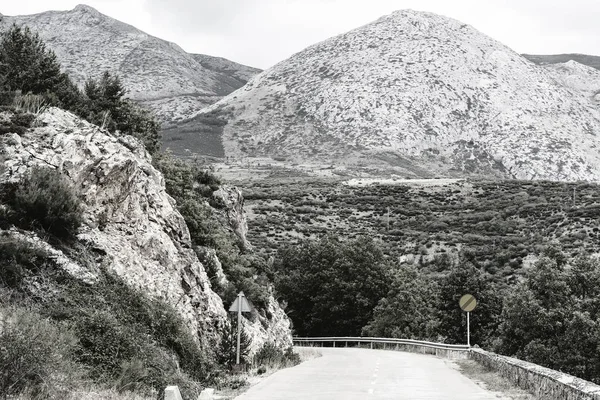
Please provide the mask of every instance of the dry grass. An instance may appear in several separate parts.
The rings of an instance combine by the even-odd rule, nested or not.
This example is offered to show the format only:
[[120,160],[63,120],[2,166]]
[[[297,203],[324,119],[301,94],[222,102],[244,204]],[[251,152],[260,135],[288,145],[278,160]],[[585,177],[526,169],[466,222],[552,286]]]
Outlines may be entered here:
[[313,359],[318,358],[322,356],[322,353],[315,347],[296,347],[295,346],[294,351],[300,355],[300,359],[302,363],[303,362]]
[[500,393],[502,399],[523,400],[536,400],[535,396],[528,392],[515,386],[497,372],[490,370],[473,360],[461,360],[456,361],[461,373],[468,377],[487,390]]
[[[75,390],[71,391],[67,394],[61,393],[59,397],[52,397],[55,398],[59,398],[62,400],[156,400],[156,394],[148,396],[144,396],[130,392],[124,392],[120,393],[113,389],[105,389],[94,386],[83,386]],[[33,396],[25,393],[13,398],[16,400],[41,400],[40,396]]]

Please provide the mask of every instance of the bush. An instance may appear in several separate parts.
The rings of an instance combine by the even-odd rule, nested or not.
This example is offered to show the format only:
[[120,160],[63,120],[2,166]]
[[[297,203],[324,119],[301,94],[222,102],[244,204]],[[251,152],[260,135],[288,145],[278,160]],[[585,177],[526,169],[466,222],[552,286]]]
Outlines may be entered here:
[[72,185],[67,178],[55,169],[36,167],[29,174],[17,184],[13,191],[8,191],[8,203],[15,213],[13,223],[18,226],[27,229],[41,230],[60,238],[67,238],[73,235],[79,227],[83,220],[81,203],[78,198]]
[[48,254],[42,250],[33,248],[29,243],[12,238],[8,238],[0,237],[0,283],[6,287],[12,288],[16,288],[20,287],[22,281],[27,275],[37,273],[44,265],[48,263]]
[[[230,319],[230,323],[227,329],[224,330],[222,334],[220,347],[217,356],[217,360],[220,364],[228,367],[229,368],[235,364],[237,360],[237,317]],[[251,339],[242,328],[240,340],[240,361],[242,364],[247,363],[250,361],[249,355],[251,343]]]
[[76,376],[74,367],[71,360],[72,351],[76,343],[75,337],[70,330],[63,326],[42,318],[37,313],[20,308],[9,308],[0,309],[0,362],[2,368],[0,372],[0,397],[6,398],[9,396],[18,395],[26,391],[37,398],[62,398],[66,393],[58,394],[68,388],[67,383]]
[[284,351],[272,343],[267,342],[258,350],[253,359],[253,364],[261,369],[261,367],[265,367],[275,369],[280,369],[298,365],[300,362],[300,358],[299,354],[293,352],[291,346]]

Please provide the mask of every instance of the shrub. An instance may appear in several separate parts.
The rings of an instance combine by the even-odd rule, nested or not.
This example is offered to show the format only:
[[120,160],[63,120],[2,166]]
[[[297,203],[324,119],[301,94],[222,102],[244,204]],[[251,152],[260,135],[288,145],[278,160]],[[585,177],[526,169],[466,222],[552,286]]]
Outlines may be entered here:
[[69,329],[62,325],[53,323],[48,320],[41,318],[39,314],[22,308],[9,307],[0,310],[0,367],[0,397],[6,398],[26,391],[37,398],[57,398],[64,397],[58,394],[66,388],[68,383],[76,374],[71,359],[72,351],[76,343],[75,337]]
[[[237,317],[230,319],[230,324],[223,332],[221,338],[221,342],[219,350],[217,354],[217,361],[222,365],[229,367],[235,365],[237,356]],[[249,354],[250,353],[251,339],[242,328],[240,340],[240,363],[247,363],[250,361]]]
[[20,181],[13,190],[8,193],[8,203],[16,213],[13,221],[16,225],[26,229],[42,230],[59,238],[67,238],[73,235],[82,222],[82,206],[72,185],[67,178],[55,169],[34,167],[30,174]]
[[300,358],[299,354],[293,352],[291,347],[287,348],[285,351],[273,344],[274,343],[267,342],[258,350],[253,359],[253,364],[258,367],[265,367],[277,369],[285,368],[297,365],[300,363]]
[[0,283],[9,288],[18,288],[25,277],[31,273],[37,273],[48,260],[48,255],[42,250],[33,248],[30,244],[17,239],[0,237]]

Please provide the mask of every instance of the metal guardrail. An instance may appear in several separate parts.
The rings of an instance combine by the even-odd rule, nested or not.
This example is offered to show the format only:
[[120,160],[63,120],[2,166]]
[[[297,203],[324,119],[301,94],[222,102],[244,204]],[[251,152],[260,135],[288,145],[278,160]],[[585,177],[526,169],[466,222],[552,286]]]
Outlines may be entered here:
[[459,351],[467,351],[471,348],[467,345],[448,344],[406,339],[385,338],[365,337],[294,337],[292,342],[296,345],[307,344],[314,344],[318,343],[322,344],[327,343],[333,343],[333,347],[337,343],[341,342],[348,343],[359,343],[357,344],[367,343],[371,344],[371,348],[374,343],[397,345],[407,345],[437,349]]

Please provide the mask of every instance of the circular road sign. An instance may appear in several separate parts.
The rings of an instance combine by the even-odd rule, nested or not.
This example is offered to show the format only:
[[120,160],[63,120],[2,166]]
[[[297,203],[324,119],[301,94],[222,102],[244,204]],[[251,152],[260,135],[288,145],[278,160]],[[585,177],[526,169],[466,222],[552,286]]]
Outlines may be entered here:
[[470,294],[464,294],[459,301],[460,308],[464,311],[469,312],[473,311],[476,308],[477,302],[474,296]]

